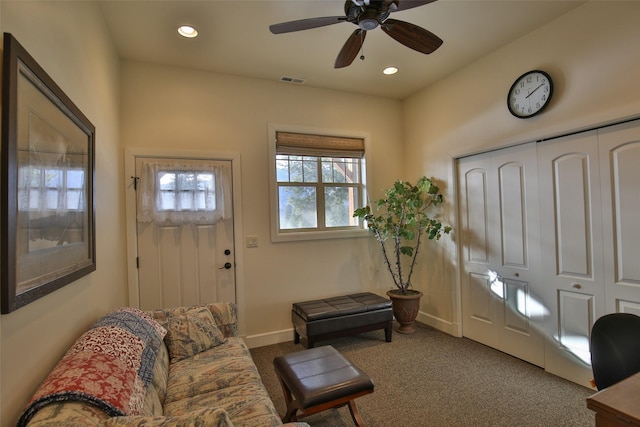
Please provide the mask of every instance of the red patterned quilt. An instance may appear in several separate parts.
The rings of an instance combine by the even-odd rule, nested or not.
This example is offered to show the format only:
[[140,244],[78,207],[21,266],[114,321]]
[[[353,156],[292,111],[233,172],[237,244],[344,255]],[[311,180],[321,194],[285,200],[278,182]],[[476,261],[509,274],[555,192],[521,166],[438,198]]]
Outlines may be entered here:
[[35,393],[18,421],[18,426],[26,426],[35,413],[47,404],[62,401],[82,401],[90,403],[105,411],[109,416],[139,415],[142,411],[147,388],[153,378],[153,367],[166,330],[152,318],[140,310],[132,308],[122,308],[109,313],[100,319],[74,343]]

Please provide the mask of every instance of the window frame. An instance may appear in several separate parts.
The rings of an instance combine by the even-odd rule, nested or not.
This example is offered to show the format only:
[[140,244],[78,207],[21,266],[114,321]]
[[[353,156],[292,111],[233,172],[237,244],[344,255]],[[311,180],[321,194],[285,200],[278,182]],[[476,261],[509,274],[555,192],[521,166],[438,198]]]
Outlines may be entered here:
[[[362,223],[355,227],[333,227],[329,229],[279,229],[279,220],[278,187],[276,164],[276,132],[287,132],[309,134],[324,136],[338,136],[352,138],[360,138],[364,140],[365,154],[360,160],[361,190],[359,197],[360,206],[365,206],[367,198],[367,183],[368,177],[366,165],[366,159],[369,142],[369,135],[350,131],[301,127],[288,125],[269,124],[268,134],[269,150],[270,219],[271,231],[271,241],[276,242],[316,240],[357,237],[369,235]],[[320,190],[328,183],[319,183],[312,184]],[[316,207],[324,212],[325,205]]]

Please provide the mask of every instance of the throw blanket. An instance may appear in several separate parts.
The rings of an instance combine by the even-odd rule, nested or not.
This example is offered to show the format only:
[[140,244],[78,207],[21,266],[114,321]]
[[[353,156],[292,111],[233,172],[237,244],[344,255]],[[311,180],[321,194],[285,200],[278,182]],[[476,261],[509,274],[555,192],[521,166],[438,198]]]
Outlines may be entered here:
[[147,387],[153,379],[153,367],[166,330],[152,318],[140,310],[132,308],[122,308],[109,313],[99,320],[74,343],[47,378],[40,386],[28,404],[18,422],[18,426],[26,426],[35,413],[44,406],[54,402],[65,401],[83,401],[95,405],[110,416],[139,415],[142,411]]

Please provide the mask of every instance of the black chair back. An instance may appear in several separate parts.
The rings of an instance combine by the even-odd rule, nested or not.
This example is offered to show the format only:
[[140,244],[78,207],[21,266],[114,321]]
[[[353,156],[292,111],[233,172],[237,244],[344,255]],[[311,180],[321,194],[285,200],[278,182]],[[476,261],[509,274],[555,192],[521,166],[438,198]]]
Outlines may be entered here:
[[600,391],[640,371],[640,316],[627,313],[615,313],[605,315],[596,320],[592,328],[590,342],[592,369],[596,386]]

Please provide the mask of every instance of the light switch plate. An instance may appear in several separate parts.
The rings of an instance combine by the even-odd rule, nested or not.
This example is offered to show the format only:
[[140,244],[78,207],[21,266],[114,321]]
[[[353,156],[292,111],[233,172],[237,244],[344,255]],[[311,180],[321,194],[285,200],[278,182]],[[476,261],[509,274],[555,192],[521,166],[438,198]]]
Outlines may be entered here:
[[249,248],[253,248],[258,247],[258,237],[256,236],[247,236],[246,241],[246,246]]

